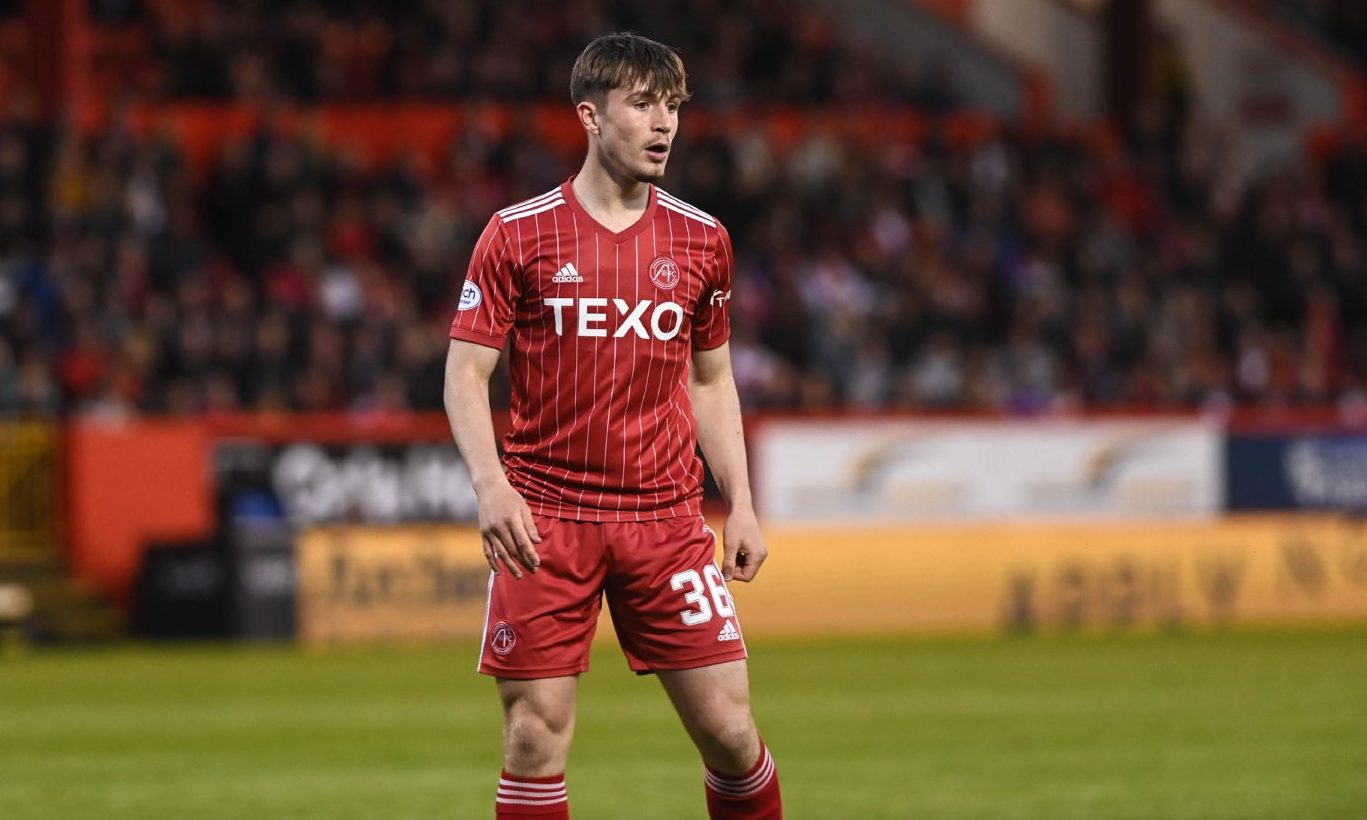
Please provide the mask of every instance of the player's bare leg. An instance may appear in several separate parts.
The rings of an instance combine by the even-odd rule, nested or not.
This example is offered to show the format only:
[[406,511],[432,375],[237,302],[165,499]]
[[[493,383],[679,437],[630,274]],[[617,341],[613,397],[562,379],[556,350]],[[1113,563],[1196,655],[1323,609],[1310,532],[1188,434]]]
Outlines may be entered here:
[[503,738],[504,760],[496,801],[496,819],[501,820],[534,817],[540,820],[569,817],[564,774],[574,730],[578,678],[573,676],[531,680],[498,679],[498,687],[504,714]]
[[738,773],[750,768],[760,757],[760,740],[751,712],[746,660],[739,660],[695,669],[676,671],[660,671],[658,675],[690,736],[699,750],[706,765],[722,772]]
[[707,769],[706,788],[709,816],[715,820],[781,820],[782,812],[778,779],[772,758],[760,738],[751,711],[746,660],[738,660],[690,670],[660,671],[658,675],[685,727],[701,754]]

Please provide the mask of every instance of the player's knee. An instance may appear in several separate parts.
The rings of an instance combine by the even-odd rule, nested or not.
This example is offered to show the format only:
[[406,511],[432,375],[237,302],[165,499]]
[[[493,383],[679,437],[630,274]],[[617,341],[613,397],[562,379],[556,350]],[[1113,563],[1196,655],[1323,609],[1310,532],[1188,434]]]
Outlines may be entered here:
[[505,752],[509,764],[522,774],[527,774],[544,769],[562,770],[568,749],[570,728],[568,719],[560,719],[529,708],[511,710],[505,720]]
[[726,771],[740,771],[748,768],[759,754],[760,746],[757,730],[748,710],[717,714],[703,724],[700,740],[704,747],[704,756]]

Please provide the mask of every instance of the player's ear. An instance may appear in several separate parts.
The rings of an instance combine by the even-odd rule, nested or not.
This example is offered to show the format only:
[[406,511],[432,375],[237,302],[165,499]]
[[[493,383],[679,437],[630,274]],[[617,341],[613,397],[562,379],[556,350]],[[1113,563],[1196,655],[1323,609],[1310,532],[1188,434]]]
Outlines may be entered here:
[[587,133],[597,136],[600,132],[599,112],[596,104],[589,100],[583,100],[578,103],[576,107],[576,112],[579,120]]

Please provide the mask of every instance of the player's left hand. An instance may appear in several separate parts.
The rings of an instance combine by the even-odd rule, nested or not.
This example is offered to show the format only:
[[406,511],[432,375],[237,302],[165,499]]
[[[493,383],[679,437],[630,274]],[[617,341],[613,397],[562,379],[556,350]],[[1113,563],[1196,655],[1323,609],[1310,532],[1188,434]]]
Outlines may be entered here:
[[723,533],[723,559],[722,574],[726,581],[736,580],[747,582],[753,580],[767,556],[767,550],[753,509],[747,506],[733,509],[725,525]]

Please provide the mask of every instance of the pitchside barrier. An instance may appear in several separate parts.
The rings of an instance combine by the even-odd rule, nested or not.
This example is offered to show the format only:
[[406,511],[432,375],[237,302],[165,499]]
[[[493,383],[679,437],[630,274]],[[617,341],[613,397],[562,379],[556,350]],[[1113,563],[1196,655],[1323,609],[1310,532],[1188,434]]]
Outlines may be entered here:
[[[1339,426],[1235,428],[1203,418],[1154,416],[1060,420],[861,418],[750,418],[755,493],[773,557],[757,584],[732,586],[749,636],[895,632],[934,634],[1141,630],[1245,624],[1367,620],[1367,557],[1357,511],[1367,509],[1367,431]],[[467,638],[479,635],[488,575],[473,524],[477,509],[468,475],[441,416],[372,420],[275,417],[232,422],[82,426],[68,432],[70,562],[84,578],[131,605],[134,578],[150,543],[201,543],[223,569],[234,635],[266,637],[297,635],[310,644]]]
[[[945,635],[1002,633],[1125,632],[1267,624],[1320,623],[1367,619],[1367,523],[1334,516],[1242,516],[1219,521],[1130,524],[933,526],[913,528],[769,527],[766,536],[772,555],[755,584],[730,584],[745,633],[750,636],[840,636],[888,633]],[[481,635],[489,574],[475,529],[447,527],[362,528],[333,527],[310,530],[298,538],[299,636],[308,645],[475,639]],[[613,634],[605,612],[599,634]],[[690,607],[680,594],[680,613]]]

